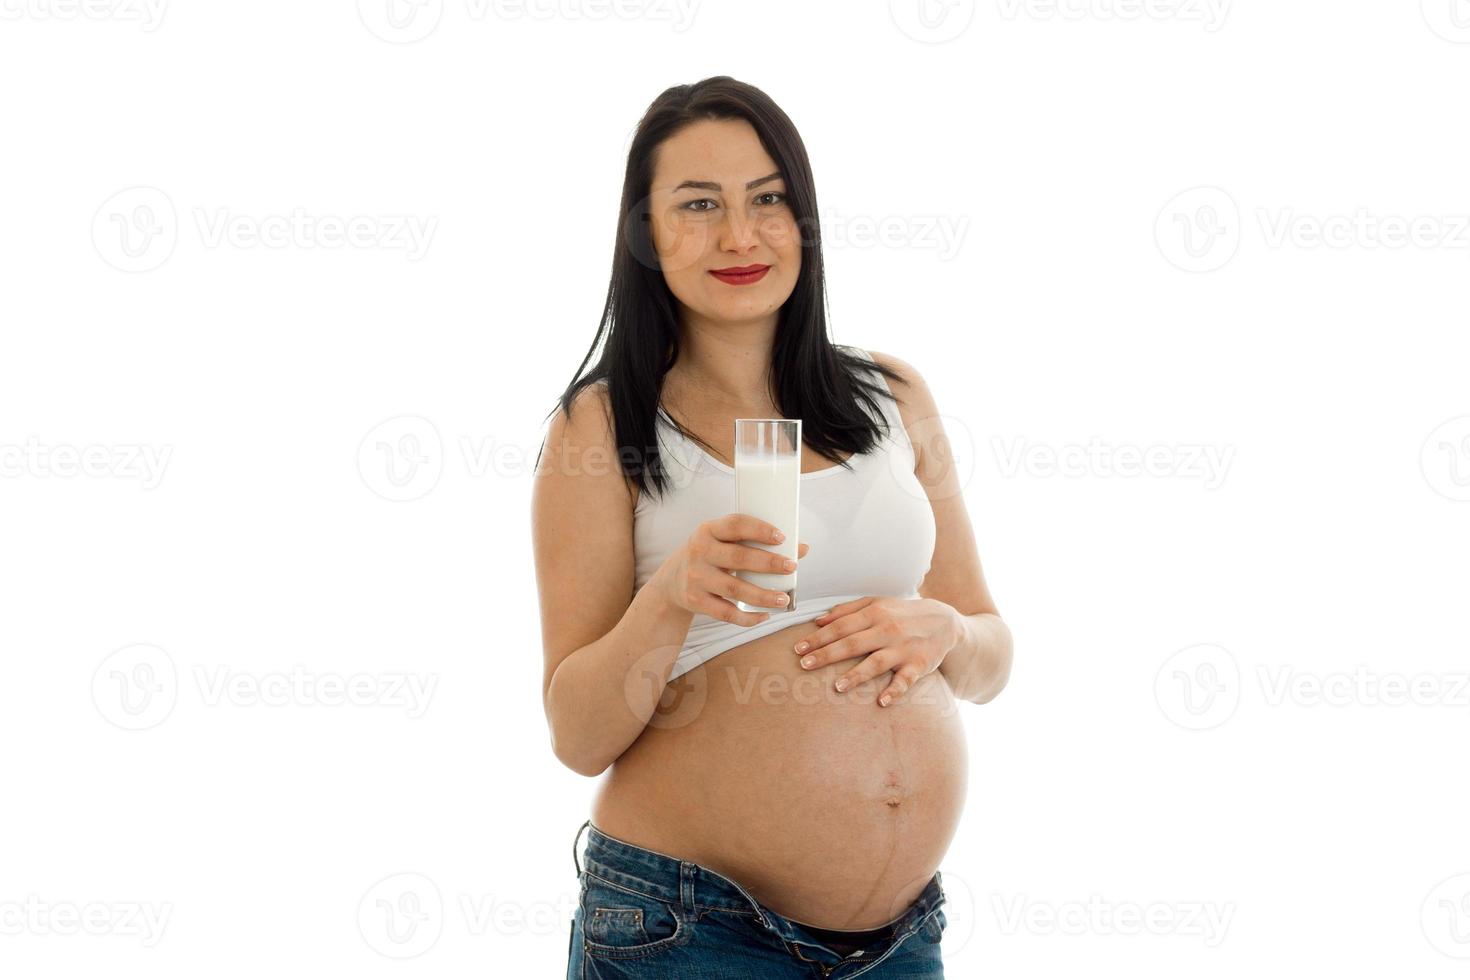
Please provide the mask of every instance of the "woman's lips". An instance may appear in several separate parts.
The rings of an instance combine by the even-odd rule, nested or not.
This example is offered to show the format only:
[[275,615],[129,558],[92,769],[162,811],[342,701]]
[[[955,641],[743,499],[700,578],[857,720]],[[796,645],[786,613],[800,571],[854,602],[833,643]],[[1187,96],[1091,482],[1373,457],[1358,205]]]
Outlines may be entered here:
[[758,282],[769,271],[769,266],[758,265],[743,267],[734,267],[724,270],[711,270],[709,273],[721,281],[733,285],[744,285]]

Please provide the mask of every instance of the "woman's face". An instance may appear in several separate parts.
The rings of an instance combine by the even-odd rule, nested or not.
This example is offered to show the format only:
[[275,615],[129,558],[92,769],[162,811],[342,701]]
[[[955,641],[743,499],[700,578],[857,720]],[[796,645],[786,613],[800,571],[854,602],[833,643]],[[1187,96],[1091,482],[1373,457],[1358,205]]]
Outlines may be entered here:
[[[694,312],[718,323],[758,320],[776,312],[792,292],[800,270],[801,252],[798,230],[777,165],[765,151],[753,126],[745,120],[705,120],[690,124],[664,141],[657,152],[649,203],[654,247],[668,286],[679,302]],[[758,280],[742,282],[716,276],[715,271],[757,265],[769,267]]]

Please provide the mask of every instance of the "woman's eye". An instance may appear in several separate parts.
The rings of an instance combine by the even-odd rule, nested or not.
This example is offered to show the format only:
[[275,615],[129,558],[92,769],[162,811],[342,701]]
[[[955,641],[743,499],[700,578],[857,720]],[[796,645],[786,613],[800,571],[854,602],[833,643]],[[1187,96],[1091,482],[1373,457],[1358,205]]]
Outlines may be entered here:
[[[697,213],[707,213],[719,205],[711,199],[706,198],[689,201],[680,206],[682,210]],[[771,206],[786,203],[786,194],[782,192],[766,192],[757,196],[756,201],[760,206]],[[699,205],[709,205],[709,207],[703,207]]]

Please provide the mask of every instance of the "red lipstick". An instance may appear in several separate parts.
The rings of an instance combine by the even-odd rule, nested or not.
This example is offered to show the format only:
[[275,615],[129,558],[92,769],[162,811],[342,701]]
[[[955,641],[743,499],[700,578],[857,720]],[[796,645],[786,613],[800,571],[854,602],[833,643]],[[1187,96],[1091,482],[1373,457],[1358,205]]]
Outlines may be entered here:
[[753,284],[763,278],[770,266],[759,264],[754,264],[749,266],[739,267],[732,267],[709,271],[714,276],[721,281],[733,285],[740,285]]

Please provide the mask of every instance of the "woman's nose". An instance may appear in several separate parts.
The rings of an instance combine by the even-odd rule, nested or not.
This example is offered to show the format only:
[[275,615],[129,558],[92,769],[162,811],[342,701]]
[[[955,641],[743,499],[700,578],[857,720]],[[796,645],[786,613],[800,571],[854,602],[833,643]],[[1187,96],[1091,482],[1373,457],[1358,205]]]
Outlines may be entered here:
[[727,211],[728,216],[723,222],[721,237],[721,245],[725,247],[738,247],[743,248],[755,243],[758,236],[758,227],[753,217],[732,211]]

